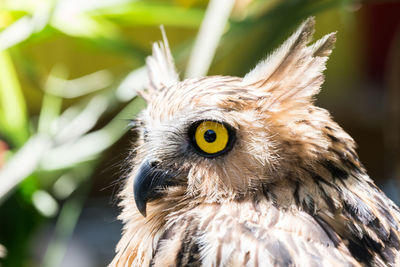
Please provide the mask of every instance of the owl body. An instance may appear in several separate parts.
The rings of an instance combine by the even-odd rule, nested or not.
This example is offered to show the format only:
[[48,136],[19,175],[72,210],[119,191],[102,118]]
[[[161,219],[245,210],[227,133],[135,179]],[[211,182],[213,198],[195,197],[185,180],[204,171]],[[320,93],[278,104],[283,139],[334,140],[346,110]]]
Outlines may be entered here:
[[150,81],[148,91],[141,93],[149,105],[138,118],[140,135],[132,165],[132,171],[121,193],[123,211],[120,218],[126,225],[111,266],[400,266],[399,208],[379,190],[368,176],[357,156],[353,139],[334,122],[327,111],[313,105],[313,96],[318,93],[323,80],[322,72],[335,40],[335,34],[328,35],[307,47],[312,35],[314,20],[309,18],[283,45],[244,77],[210,76],[179,81],[166,40],[153,46],[153,54],[147,61]]

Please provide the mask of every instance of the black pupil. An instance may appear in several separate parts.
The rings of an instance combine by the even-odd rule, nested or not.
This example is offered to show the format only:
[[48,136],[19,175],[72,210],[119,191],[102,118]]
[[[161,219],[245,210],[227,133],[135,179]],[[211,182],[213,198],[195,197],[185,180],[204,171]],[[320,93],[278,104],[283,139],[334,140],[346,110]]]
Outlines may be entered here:
[[204,133],[204,137],[205,141],[208,141],[206,142],[211,143],[215,141],[216,139],[216,135],[215,131],[208,129],[210,130],[208,130]]

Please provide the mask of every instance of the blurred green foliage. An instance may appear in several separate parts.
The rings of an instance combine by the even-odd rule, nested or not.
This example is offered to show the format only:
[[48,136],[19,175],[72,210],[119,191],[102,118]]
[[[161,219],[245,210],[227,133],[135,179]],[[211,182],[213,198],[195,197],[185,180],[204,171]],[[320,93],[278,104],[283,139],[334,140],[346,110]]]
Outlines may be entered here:
[[[3,262],[5,266],[30,266],[38,264],[30,259],[28,248],[31,237],[37,227],[52,218],[57,217],[57,224],[54,236],[42,262],[43,266],[56,266],[60,263],[69,237],[79,216],[81,207],[93,179],[91,175],[105,151],[123,136],[128,129],[126,120],[131,119],[146,105],[135,93],[146,85],[146,74],[142,66],[153,42],[160,39],[159,24],[165,25],[178,66],[183,68],[187,63],[199,28],[207,11],[207,1],[196,0],[186,1],[115,1],[93,0],[89,1],[65,0],[54,1],[50,0],[0,0],[0,141],[7,144],[8,149],[0,151],[0,155],[5,155],[6,162],[2,167],[0,158],[0,241],[9,251]],[[237,0],[228,20],[223,22],[223,36],[214,36],[219,44],[217,51],[208,51],[213,61],[210,73],[242,75],[267,53],[277,46],[306,17],[331,9],[344,10],[354,2],[350,0],[262,0],[244,1]]]

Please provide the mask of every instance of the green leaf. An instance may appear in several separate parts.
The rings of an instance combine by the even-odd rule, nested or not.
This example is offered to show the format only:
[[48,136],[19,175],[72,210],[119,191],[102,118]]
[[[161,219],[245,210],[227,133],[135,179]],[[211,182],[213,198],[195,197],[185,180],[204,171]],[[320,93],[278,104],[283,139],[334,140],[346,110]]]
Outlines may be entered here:
[[7,10],[6,8],[0,7],[0,30],[2,30],[10,25],[23,16],[26,15],[26,12],[21,11]]
[[32,201],[32,194],[40,188],[37,175],[33,174],[29,176],[24,180],[20,183],[19,187],[19,191],[22,199],[24,199],[26,203],[31,203]]
[[95,19],[91,17],[84,13],[71,14],[72,18],[67,16],[54,16],[50,22],[53,27],[66,34],[71,36],[80,37],[92,38],[105,37],[109,38],[114,37],[118,34],[118,30],[113,23],[100,19]]
[[102,9],[98,9],[90,13],[95,17],[100,17],[112,20],[118,23],[132,26],[143,25],[159,25],[161,24],[169,26],[188,27],[198,27],[201,23],[205,12],[204,9],[196,8],[187,8],[160,2],[138,1],[128,3]]
[[146,106],[146,102],[140,97],[136,97],[127,105],[105,126],[99,130],[87,134],[79,138],[73,143],[64,144],[47,152],[41,160],[41,171],[52,171],[70,168],[78,164],[94,160],[98,158],[100,153],[104,152],[108,148],[115,143],[129,130],[126,121],[133,118]]
[[25,101],[13,63],[11,58],[8,52],[4,50],[5,51],[0,51],[0,131],[8,137],[15,145],[20,146],[28,139],[28,127],[26,105]]
[[[0,32],[0,50],[4,50],[21,43],[25,41],[30,38],[33,34],[41,32],[47,25],[53,9],[55,1],[47,0],[40,1],[26,1],[25,5],[21,3],[21,7],[16,7],[18,11],[21,8],[27,8],[26,12],[31,13],[22,17],[15,21],[10,25]],[[12,9],[11,4],[7,7]],[[7,14],[12,14],[10,13],[4,13]]]
[[[63,77],[67,75],[66,71],[62,65],[56,65],[51,71],[47,80],[45,87],[45,94],[44,94],[40,113],[39,118],[39,122],[38,133],[51,133],[56,131],[55,127],[53,127],[56,120],[59,116],[61,111],[62,103],[62,97],[52,94],[52,91],[56,88],[64,89],[66,81]],[[62,77],[57,79],[57,76]]]

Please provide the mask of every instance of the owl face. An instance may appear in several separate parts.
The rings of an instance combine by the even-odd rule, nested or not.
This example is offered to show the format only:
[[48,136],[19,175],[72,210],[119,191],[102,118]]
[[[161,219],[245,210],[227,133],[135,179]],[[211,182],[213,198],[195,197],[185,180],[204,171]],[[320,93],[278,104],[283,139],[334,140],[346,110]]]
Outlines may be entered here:
[[[313,96],[318,92],[323,81],[322,72],[335,40],[334,34],[328,34],[311,46],[307,46],[313,32],[314,23],[312,19],[303,23],[297,31],[277,50],[259,64],[243,78],[220,76],[196,78],[179,81],[166,40],[153,46],[153,55],[146,60],[149,73],[149,90],[142,93],[148,103],[148,108],[140,115],[139,122],[143,126],[133,173],[135,202],[140,212],[146,216],[146,204],[162,197],[179,188],[187,198],[200,198],[207,202],[216,202],[227,201],[249,195],[258,190],[263,190],[263,185],[279,180],[283,176],[288,176],[288,170],[300,163],[304,165],[311,165],[330,144],[329,136],[324,132],[328,124],[333,125],[327,111],[315,107],[312,102]],[[301,173],[297,173],[295,177],[301,177]]]
[[[240,78],[216,76],[199,79],[190,79],[159,92],[148,100],[148,107],[140,116],[141,131],[140,144],[136,161],[139,166],[135,180],[135,196],[141,205],[143,214],[146,202],[160,196],[166,187],[175,186],[182,186],[186,188],[186,193],[193,197],[203,197],[210,200],[224,198],[232,199],[250,192],[262,180],[266,179],[266,175],[269,165],[267,161],[273,158],[273,142],[269,141],[268,122],[265,116],[250,107],[244,108],[244,101],[251,102],[258,99],[242,87]],[[143,192],[151,192],[142,199]]]

